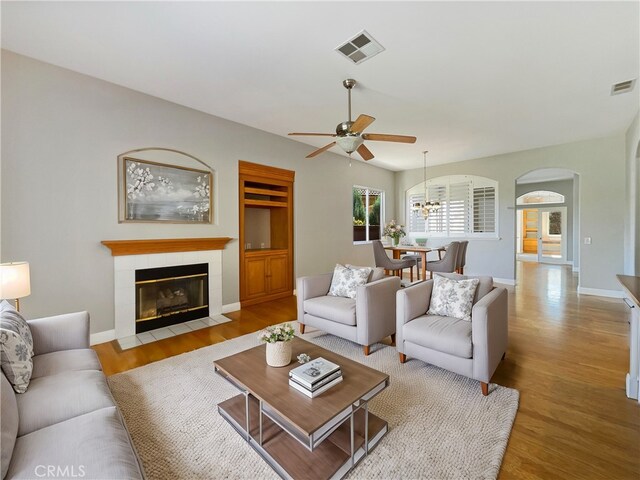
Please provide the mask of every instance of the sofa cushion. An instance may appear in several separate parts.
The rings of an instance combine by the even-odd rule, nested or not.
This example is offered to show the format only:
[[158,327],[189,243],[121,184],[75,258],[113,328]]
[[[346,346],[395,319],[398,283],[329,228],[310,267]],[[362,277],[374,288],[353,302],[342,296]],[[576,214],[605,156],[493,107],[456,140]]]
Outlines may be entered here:
[[333,273],[331,284],[328,294],[330,296],[346,297],[354,299],[356,295],[357,287],[366,284],[371,273],[372,269],[369,267],[363,267],[345,266],[337,263]]
[[340,297],[324,296],[309,299],[304,301],[304,311],[311,315],[343,324],[356,326],[356,303],[355,299]]
[[0,374],[1,378],[0,395],[1,420],[0,423],[1,435],[0,440],[1,456],[0,460],[1,472],[1,478],[5,477],[13,452],[18,430],[18,425],[19,421],[17,404],[15,394],[11,385],[4,374]]
[[49,353],[33,357],[33,368],[32,379],[53,375],[66,372],[84,370],[101,370],[101,366],[96,353],[91,349],[76,349],[74,350],[68,350]]
[[405,324],[403,328],[403,340],[428,348],[463,358],[472,358],[472,326],[471,322],[450,317],[431,315],[424,315],[413,320]]
[[494,287],[493,282],[493,277],[487,276],[465,276],[465,279],[472,279],[474,278],[480,280],[474,297],[473,304],[474,305],[482,298],[493,290]]
[[462,275],[454,273],[438,273],[438,275],[457,280],[478,279],[479,283],[475,293],[473,301],[474,306],[479,300],[492,291],[494,286],[493,281],[493,277],[489,276],[470,276]]
[[2,328],[8,328],[19,334],[23,339],[28,349],[30,356],[33,357],[34,353],[34,347],[32,335],[29,325],[22,315],[8,301],[4,300],[0,304],[0,316]]
[[366,283],[370,283],[385,278],[385,273],[383,268],[379,267],[364,267],[347,264],[346,265],[347,268],[353,268],[357,269],[370,268],[372,273],[370,273]]
[[[79,478],[102,479],[143,479],[138,462],[116,407],[106,407],[44,428],[19,438],[16,443],[8,474],[8,478]],[[47,467],[52,467],[56,470],[48,474]]]
[[478,279],[453,279],[439,275],[435,275],[429,308],[427,314],[446,316],[471,321],[471,314],[473,301],[479,281]]
[[33,346],[31,334],[28,326],[22,317],[16,312],[6,307],[7,302],[2,302],[0,317],[0,362],[1,368],[14,390],[18,393],[24,393],[28,388],[32,373],[33,365],[32,359],[33,353]]
[[115,405],[103,373],[99,371],[87,370],[85,371],[78,371],[43,377],[33,379],[27,392],[17,397],[18,410],[20,422],[18,435],[21,436],[56,423],[102,408]]

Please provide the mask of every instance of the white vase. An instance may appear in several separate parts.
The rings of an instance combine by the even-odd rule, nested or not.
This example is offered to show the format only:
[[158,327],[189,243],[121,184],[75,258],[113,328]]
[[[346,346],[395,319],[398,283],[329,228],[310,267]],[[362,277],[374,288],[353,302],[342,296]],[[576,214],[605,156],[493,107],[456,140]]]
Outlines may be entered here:
[[291,361],[292,349],[290,341],[281,342],[269,343],[266,344],[266,361],[269,366],[276,367],[288,366]]

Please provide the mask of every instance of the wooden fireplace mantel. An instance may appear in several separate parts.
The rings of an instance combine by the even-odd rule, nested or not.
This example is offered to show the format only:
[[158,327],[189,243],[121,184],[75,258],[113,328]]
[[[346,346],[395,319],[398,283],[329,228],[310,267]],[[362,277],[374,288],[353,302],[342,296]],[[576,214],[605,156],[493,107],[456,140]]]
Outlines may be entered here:
[[111,250],[112,256],[136,255],[166,253],[213,250],[222,250],[231,239],[230,237],[208,237],[206,238],[163,239],[125,240],[105,240],[100,242]]

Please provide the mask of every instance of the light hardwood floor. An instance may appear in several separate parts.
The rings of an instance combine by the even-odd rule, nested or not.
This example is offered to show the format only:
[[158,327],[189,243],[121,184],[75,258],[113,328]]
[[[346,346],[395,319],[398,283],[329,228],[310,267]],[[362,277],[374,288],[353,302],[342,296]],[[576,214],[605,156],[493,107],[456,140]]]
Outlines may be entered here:
[[[568,267],[518,262],[518,286],[509,290],[509,347],[505,361],[500,365],[492,381],[521,391],[520,405],[499,476],[503,479],[640,479],[640,408],[637,402],[625,397],[624,380],[628,367],[629,310],[620,300],[576,295],[577,278]],[[261,329],[268,325],[296,319],[295,299],[291,297],[228,314],[232,322],[174,337],[121,352],[114,341],[95,346],[107,376],[122,371]]]

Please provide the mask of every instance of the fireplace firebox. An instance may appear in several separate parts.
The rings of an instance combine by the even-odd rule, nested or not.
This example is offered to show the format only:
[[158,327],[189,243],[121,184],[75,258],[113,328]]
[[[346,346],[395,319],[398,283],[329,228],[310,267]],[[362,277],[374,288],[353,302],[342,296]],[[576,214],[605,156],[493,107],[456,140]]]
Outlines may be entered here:
[[135,271],[136,306],[136,334],[192,320],[209,317],[208,292],[208,263],[198,264],[142,269]]

